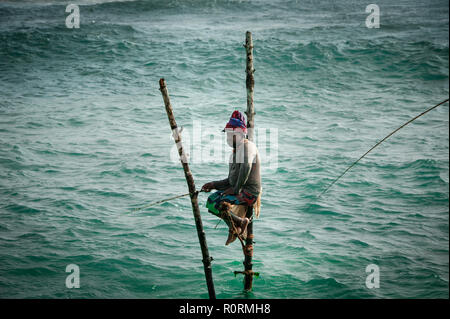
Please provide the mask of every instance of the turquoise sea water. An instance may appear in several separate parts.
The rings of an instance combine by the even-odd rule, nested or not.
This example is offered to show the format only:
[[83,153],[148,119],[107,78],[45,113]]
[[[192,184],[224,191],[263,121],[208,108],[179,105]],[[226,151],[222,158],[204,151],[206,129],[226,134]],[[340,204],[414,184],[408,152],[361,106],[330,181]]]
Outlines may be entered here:
[[[173,142],[158,84],[160,76],[166,79],[178,125],[185,127],[184,139],[193,134],[194,120],[213,130],[221,130],[234,109],[246,110],[244,31],[252,31],[254,43],[256,127],[277,131],[278,152],[272,166],[262,163],[263,196],[261,218],[255,221],[254,270],[261,273],[250,294],[243,293],[242,278],[233,276],[233,270],[242,270],[243,256],[238,243],[224,247],[227,231],[223,222],[216,228],[217,219],[205,210],[206,193],[198,195],[212,262],[216,291],[218,298],[449,298],[449,104],[439,107],[397,133],[359,163],[319,200],[315,197],[350,164],[392,130],[419,113],[449,97],[448,1],[376,1],[381,13],[379,30],[365,27],[367,1],[140,1],[79,1],[81,21],[80,29],[68,29],[65,25],[67,2],[0,2],[0,298],[207,298],[200,250],[189,200],[185,197],[130,215],[130,209],[188,191],[180,163],[169,160]],[[227,177],[226,162],[192,161],[191,168],[198,188],[204,183]],[[66,289],[66,265],[75,264],[80,267],[80,289]],[[368,264],[380,266],[380,288],[368,289],[365,284]],[[210,139],[204,135],[201,145],[209,145]]]

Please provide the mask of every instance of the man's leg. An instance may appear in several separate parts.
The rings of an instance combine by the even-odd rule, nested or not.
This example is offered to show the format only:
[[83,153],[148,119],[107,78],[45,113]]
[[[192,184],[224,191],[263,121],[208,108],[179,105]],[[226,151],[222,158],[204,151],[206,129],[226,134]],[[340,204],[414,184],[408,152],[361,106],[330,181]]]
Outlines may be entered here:
[[224,220],[229,228],[229,234],[227,239],[226,244],[227,245],[236,240],[237,236],[243,234],[246,230],[249,223],[249,219],[244,216],[242,217],[236,215],[232,213],[231,209],[231,205],[243,205],[247,207],[252,198],[249,198],[249,194],[245,194],[241,193],[237,195],[223,195],[221,191],[217,191],[209,196],[206,205],[209,212],[215,215]]
[[249,223],[249,219],[244,216],[242,217],[235,215],[231,210],[231,204],[225,201],[220,203],[221,218],[227,223],[229,229],[229,233],[225,246],[235,241],[238,235],[243,235],[246,230]]

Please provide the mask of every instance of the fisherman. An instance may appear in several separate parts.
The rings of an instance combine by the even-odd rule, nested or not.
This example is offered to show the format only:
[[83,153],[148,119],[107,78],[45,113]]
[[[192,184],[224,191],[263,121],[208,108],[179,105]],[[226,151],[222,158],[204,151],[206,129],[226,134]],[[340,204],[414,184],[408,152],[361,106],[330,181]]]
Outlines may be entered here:
[[232,213],[231,208],[235,205],[243,205],[239,208],[245,208],[245,213],[248,207],[253,206],[257,211],[255,216],[259,216],[259,209],[261,190],[260,161],[257,146],[246,138],[247,132],[247,128],[243,114],[236,109],[232,114],[230,119],[223,130],[227,135],[227,144],[234,149],[230,156],[228,177],[222,180],[214,181],[204,184],[202,190],[208,192],[214,189],[218,190],[209,196],[206,205],[209,212],[223,219],[229,227],[229,234],[225,245],[228,245],[236,239],[238,235],[243,235],[250,221],[244,213],[242,217]]

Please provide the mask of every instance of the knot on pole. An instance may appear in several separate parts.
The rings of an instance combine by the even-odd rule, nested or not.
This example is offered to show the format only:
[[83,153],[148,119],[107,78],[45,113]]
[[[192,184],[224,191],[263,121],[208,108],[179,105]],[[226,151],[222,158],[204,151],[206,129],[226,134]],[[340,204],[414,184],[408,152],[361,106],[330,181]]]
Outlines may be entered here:
[[205,264],[203,265],[208,265],[208,267],[213,260],[214,260],[212,256],[210,256],[204,259],[202,259],[202,262]]

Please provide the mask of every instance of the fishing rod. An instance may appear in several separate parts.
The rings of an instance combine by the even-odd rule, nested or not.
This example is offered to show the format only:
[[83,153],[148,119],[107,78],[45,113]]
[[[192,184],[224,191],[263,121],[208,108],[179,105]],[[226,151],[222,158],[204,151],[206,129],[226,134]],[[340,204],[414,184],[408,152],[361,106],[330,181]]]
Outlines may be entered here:
[[[192,193],[186,193],[184,194],[183,194],[168,198],[155,202],[149,204],[141,207],[136,208],[130,211],[131,213],[145,209],[162,203],[190,195]],[[193,194],[197,194],[201,192],[204,192],[204,190],[199,190],[201,191],[197,191]]]
[[379,145],[386,140],[391,136],[401,129],[415,120],[422,116],[441,105],[449,101],[449,99],[447,99],[443,101],[430,108],[411,119],[390,133],[380,141],[377,143],[365,153],[357,160],[354,162],[340,175],[323,191],[320,194],[316,199],[318,199],[324,194],[340,179],[354,166],[363,158]]

